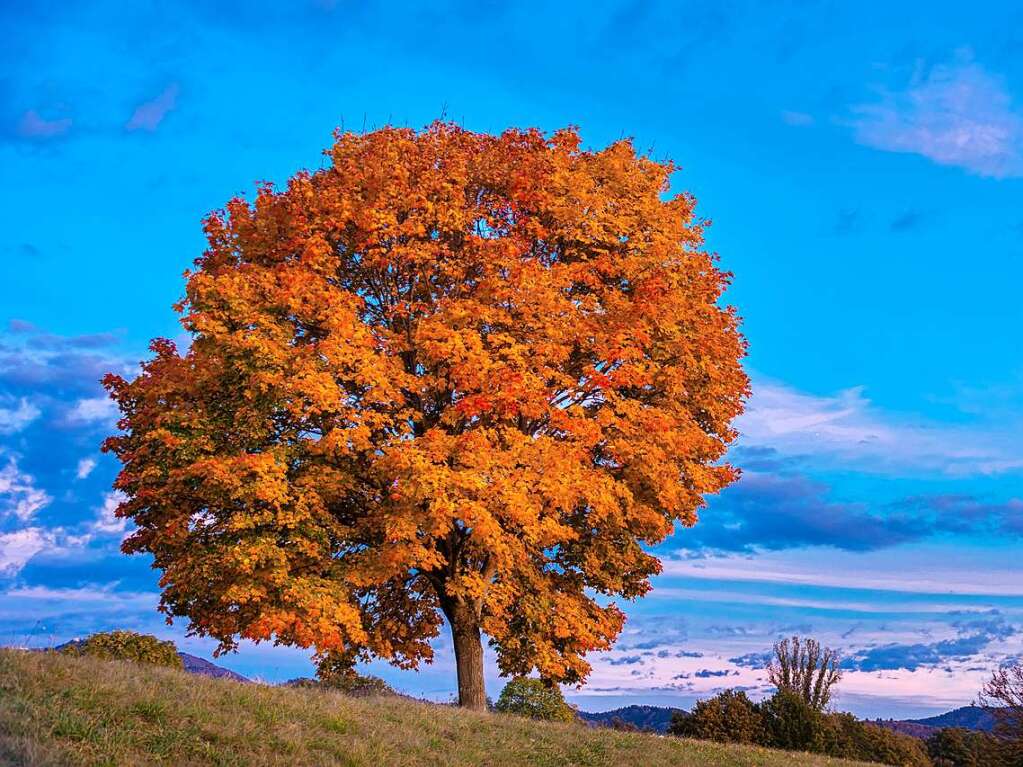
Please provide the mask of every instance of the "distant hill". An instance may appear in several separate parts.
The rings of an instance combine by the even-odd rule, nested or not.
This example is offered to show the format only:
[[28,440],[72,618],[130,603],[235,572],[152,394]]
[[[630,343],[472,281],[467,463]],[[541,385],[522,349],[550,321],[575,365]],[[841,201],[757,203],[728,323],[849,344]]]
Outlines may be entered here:
[[181,658],[183,662],[185,670],[190,673],[215,678],[225,678],[240,682],[246,683],[250,682],[250,680],[228,669],[216,665],[202,658],[178,650],[178,654]]
[[573,723],[543,723],[516,716],[474,712],[398,698],[354,698],[323,690],[237,683],[226,678],[206,678],[163,667],[49,653],[0,650],[0,764],[33,766],[74,764],[125,767],[154,764],[184,765],[213,764],[303,767],[437,767],[441,765],[531,767],[542,765],[615,765],[673,767],[850,767],[863,764],[808,754],[633,733],[620,733]]
[[940,729],[953,727],[986,732],[991,732],[995,724],[995,718],[990,712],[982,708],[970,705],[958,708],[940,715],[920,719],[908,720],[875,720],[875,724],[886,728],[925,740]]
[[581,718],[592,725],[610,727],[614,719],[619,719],[642,730],[651,730],[662,733],[667,732],[673,714],[682,709],[645,705],[632,705],[604,712],[577,712]]
[[942,728],[921,724],[915,721],[899,720],[882,720],[878,719],[871,722],[878,726],[882,727],[923,740],[925,740]]
[[995,718],[990,712],[980,707],[971,705],[958,708],[943,714],[927,718],[912,720],[907,720],[915,723],[936,728],[955,727],[989,732],[994,728]]
[[[993,715],[984,709],[976,706],[964,706],[940,715],[921,719],[905,720],[874,720],[873,724],[922,739],[926,739],[940,728],[954,727],[989,732],[993,729],[995,723]],[[595,726],[611,726],[613,720],[617,718],[640,729],[667,732],[673,713],[682,709],[645,705],[632,705],[604,712],[579,712],[580,718]]]

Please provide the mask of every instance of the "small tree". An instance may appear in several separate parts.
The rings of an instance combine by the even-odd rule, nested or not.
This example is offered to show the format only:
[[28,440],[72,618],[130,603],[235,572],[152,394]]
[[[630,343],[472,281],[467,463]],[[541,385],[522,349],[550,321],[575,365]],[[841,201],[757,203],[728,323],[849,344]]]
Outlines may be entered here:
[[576,713],[566,702],[559,688],[555,685],[536,678],[515,677],[504,688],[494,709],[499,712],[514,714],[539,720],[556,721],[573,721]]
[[816,639],[794,636],[777,642],[774,646],[774,657],[768,667],[769,681],[780,691],[785,690],[794,693],[815,710],[822,711],[830,700],[832,687],[841,679],[838,652],[830,648],[822,647]]
[[722,742],[749,743],[762,743],[765,735],[763,718],[758,708],[748,697],[744,691],[726,690],[715,697],[697,702],[692,712],[675,712],[669,727],[669,733],[678,736]]
[[1023,662],[1015,664],[1005,665],[994,671],[991,678],[985,683],[978,698],[978,704],[991,712],[996,720],[995,732],[1006,739],[1017,741],[1023,740]]
[[161,666],[183,670],[183,662],[173,642],[160,640],[154,636],[128,631],[113,631],[94,634],[83,641],[75,641],[61,647],[60,651],[67,654],[86,655],[108,660],[124,660]]

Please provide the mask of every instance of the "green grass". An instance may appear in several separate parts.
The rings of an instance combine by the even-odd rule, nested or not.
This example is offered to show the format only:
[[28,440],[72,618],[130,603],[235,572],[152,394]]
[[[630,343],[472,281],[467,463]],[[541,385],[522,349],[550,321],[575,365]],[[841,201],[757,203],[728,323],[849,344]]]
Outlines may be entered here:
[[587,728],[581,724],[538,723],[508,715],[474,713],[400,699],[354,699],[314,689],[288,689],[199,677],[170,669],[22,651],[0,650],[0,765],[233,765],[340,766],[351,767],[562,766],[797,767],[816,765],[851,766],[857,763],[819,756]]

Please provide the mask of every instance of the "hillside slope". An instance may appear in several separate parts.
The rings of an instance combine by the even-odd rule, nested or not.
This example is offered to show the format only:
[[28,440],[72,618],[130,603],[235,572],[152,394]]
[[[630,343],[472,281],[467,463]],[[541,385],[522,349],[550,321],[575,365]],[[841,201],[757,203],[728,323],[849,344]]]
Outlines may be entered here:
[[43,653],[0,650],[0,765],[245,765],[415,767],[608,765],[696,767],[800,767],[857,764],[825,757],[738,747],[589,728],[581,724],[542,724],[511,716],[471,713],[448,707],[397,699],[353,699],[317,690],[289,689],[193,676],[177,671]]

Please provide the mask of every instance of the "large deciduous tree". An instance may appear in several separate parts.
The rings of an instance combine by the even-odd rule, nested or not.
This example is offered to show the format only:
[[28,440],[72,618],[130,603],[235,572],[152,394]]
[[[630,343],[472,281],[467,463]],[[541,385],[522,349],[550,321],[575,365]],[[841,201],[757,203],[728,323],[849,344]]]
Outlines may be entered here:
[[510,130],[496,137],[438,123],[423,131],[389,128],[360,135],[339,133],[322,170],[296,174],[282,191],[263,184],[252,202],[235,198],[204,222],[209,247],[196,262],[178,310],[192,344],[181,352],[169,340],[156,340],[138,378],[129,382],[110,375],[105,382],[122,413],[121,432],[105,443],[124,465],[115,485],[126,495],[117,513],[137,524],[123,549],[150,553],[161,572],[162,610],[230,650],[240,637],[313,648],[333,666],[377,656],[405,668],[427,661],[444,615],[453,633],[461,704],[485,707],[481,634],[487,634],[503,674],[538,673],[549,682],[581,682],[589,672],[584,653],[609,647],[623,626],[623,613],[604,595],[636,598],[661,565],[643,546],[664,540],[677,522],[692,526],[705,497],[733,482],[737,472],[722,460],[748,387],[736,314],[718,302],[728,279],[704,248],[692,197],[667,190],[673,166],[638,155],[627,140],[598,151],[582,151],[576,131]]

